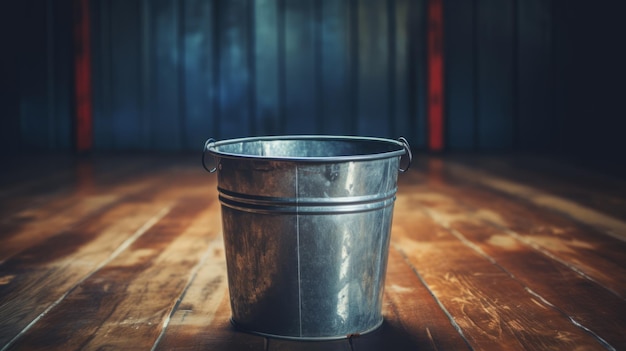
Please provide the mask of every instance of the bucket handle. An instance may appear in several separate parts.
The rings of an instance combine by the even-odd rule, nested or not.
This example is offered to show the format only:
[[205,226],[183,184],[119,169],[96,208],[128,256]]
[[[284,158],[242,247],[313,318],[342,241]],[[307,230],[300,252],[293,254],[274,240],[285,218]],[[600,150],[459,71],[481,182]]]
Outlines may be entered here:
[[402,143],[405,151],[408,156],[408,162],[404,168],[399,167],[399,171],[403,173],[407,171],[410,167],[412,162],[412,158],[413,158],[410,146],[407,140],[403,137],[398,137],[398,141]]
[[216,140],[212,138],[208,138],[210,139],[207,139],[204,145],[202,156],[202,164],[205,170],[210,173],[214,173],[217,169],[214,165],[214,167],[210,169],[207,167],[206,160],[206,153],[210,147],[214,144]]

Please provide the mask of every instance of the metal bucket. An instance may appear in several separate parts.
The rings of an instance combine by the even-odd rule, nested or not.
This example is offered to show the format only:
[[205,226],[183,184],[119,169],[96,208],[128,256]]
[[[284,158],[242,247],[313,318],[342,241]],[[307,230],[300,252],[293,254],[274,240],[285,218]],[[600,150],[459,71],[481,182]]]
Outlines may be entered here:
[[[302,340],[323,340],[344,338],[374,330],[382,324],[382,300],[393,208],[397,186],[397,173],[408,169],[411,159],[410,147],[405,139],[394,140],[364,137],[310,136],[285,136],[245,138],[219,141],[206,140],[203,155],[203,166],[210,172],[217,171],[219,198],[222,210],[223,233],[226,255],[233,324],[241,330],[268,336]],[[210,170],[206,163],[207,152],[215,157],[215,166]],[[406,169],[399,169],[401,159],[407,153],[408,159]]]

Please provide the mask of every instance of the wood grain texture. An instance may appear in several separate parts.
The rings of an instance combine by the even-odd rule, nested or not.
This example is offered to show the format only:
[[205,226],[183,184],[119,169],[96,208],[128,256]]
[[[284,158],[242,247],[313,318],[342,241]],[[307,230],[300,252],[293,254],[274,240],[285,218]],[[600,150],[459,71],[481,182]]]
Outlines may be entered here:
[[[202,170],[197,155],[96,157],[75,162],[59,161],[51,170],[51,177],[38,183],[29,163],[16,164],[16,176],[4,176],[0,188],[10,191],[0,198],[0,209],[5,216],[0,227],[0,350],[74,349],[233,350],[465,350],[571,349],[590,350],[626,349],[626,284],[626,243],[587,223],[579,212],[563,211],[532,200],[527,192],[507,191],[526,187],[535,189],[535,195],[546,192],[571,206],[584,206],[606,216],[603,208],[575,197],[560,197],[567,192],[567,184],[581,184],[593,174],[566,168],[571,180],[553,188],[551,181],[512,175],[517,164],[502,158],[503,168],[472,165],[471,159],[420,158],[408,174],[401,174],[395,208],[383,303],[383,325],[374,332],[328,342],[289,341],[249,334],[236,330],[230,323],[231,313],[216,178]],[[541,166],[529,159],[526,174],[536,174]],[[619,188],[624,184],[613,178],[612,184]],[[516,185],[501,188],[497,184]]]
[[[132,175],[122,172],[111,175],[119,181],[99,190],[96,181],[105,183],[112,178],[95,176],[93,167],[83,165],[76,168],[76,178],[68,184],[70,191],[66,193],[62,191],[51,198],[43,199],[41,205],[34,205],[29,208],[19,210],[11,215],[6,215],[0,226],[3,230],[3,244],[0,250],[0,262],[6,261],[9,257],[18,253],[24,249],[50,238],[81,223],[86,223],[118,204],[124,199],[128,200],[135,196],[147,196],[153,194],[158,187],[164,185],[168,177],[166,171],[159,176],[146,177],[149,173],[147,168],[142,170],[134,169]],[[32,195],[28,195],[28,199],[32,199]],[[61,189],[63,185],[57,184]]]
[[[623,263],[625,258],[625,243],[601,232],[580,224],[575,216],[571,219],[549,211],[538,210],[536,206],[526,204],[491,195],[487,192],[472,191],[474,196],[464,197],[464,202],[485,210],[500,213],[496,216],[482,216],[484,220],[504,229],[508,233],[525,244],[580,273],[589,279],[603,285],[607,289],[624,300],[625,288],[622,278],[626,273]],[[459,192],[455,192],[451,196],[458,196]]]
[[618,239],[626,241],[626,222],[619,218],[614,217],[594,208],[586,206],[540,190],[522,183],[511,181],[505,178],[495,176],[481,170],[477,170],[455,164],[450,164],[448,168],[459,177],[475,182],[493,189],[513,196],[518,197],[542,207],[560,212],[575,218],[579,221]]
[[[382,327],[378,330],[372,333],[353,338],[352,343],[354,350],[380,350],[384,349],[403,350],[461,350],[470,349],[464,338],[458,332],[450,319],[446,314],[437,304],[435,299],[420,277],[415,274],[415,268],[407,261],[407,257],[393,246],[390,250],[385,286],[385,302],[383,308],[385,320]],[[392,236],[396,237],[395,231]]]
[[[27,330],[14,346],[19,348],[36,349],[43,347],[47,349],[94,349],[110,347],[118,349],[150,349],[189,279],[188,275],[197,264],[207,248],[208,237],[204,229],[207,224],[207,202],[199,199],[186,199],[181,204],[175,207],[153,226],[131,243],[128,248],[74,289],[51,311],[43,316],[34,327]],[[60,321],[66,321],[63,329],[55,328]],[[39,333],[40,328],[49,329],[48,333]],[[108,335],[117,335],[113,339]]]
[[[0,323],[0,344],[5,344],[15,337],[27,326],[56,305],[70,291],[74,289],[86,278],[102,267],[128,239],[145,230],[145,224],[154,222],[165,214],[168,207],[163,204],[143,204],[130,202],[119,206],[84,224],[40,243],[5,262],[0,267],[0,276],[3,277],[0,287],[0,313],[5,317]],[[40,263],[36,266],[31,265],[34,257]],[[65,243],[62,245],[54,245],[55,242]],[[31,306],[26,310],[21,306]]]
[[[401,230],[396,231],[395,247],[405,254],[445,309],[453,316],[456,323],[470,343],[480,349],[520,349],[529,343],[540,349],[569,349],[575,347],[583,347],[600,350],[605,348],[599,342],[585,331],[572,324],[567,317],[528,292],[519,281],[456,236],[450,231],[437,225],[433,220],[413,204],[414,196],[399,197],[397,205],[403,204],[401,211],[396,210],[396,217],[410,216],[412,220],[405,225],[400,225]],[[537,319],[536,315],[541,315],[542,319]],[[402,218],[396,221],[402,223]]]
[[519,156],[505,159],[497,157],[484,156],[464,157],[457,161],[464,166],[478,168],[493,175],[539,189],[543,192],[560,197],[583,206],[595,209],[608,215],[618,218],[626,218],[626,187],[621,179],[610,173],[600,173],[592,171],[588,168],[582,168],[571,161],[567,162],[561,162],[550,157],[537,157]]
[[[506,229],[506,226],[494,224],[500,214],[491,210],[466,206],[456,197],[443,195],[439,193],[425,191],[420,194],[418,201],[427,215],[443,227],[449,230],[457,237],[506,272],[520,281],[528,292],[570,318],[575,323],[585,330],[619,349],[625,346],[622,332],[626,326],[626,301],[587,276],[558,261],[529,245],[518,235]],[[554,238],[549,241],[555,246],[579,248],[583,250],[588,247],[584,241],[569,241],[564,238]],[[466,191],[463,198],[469,197],[473,193]],[[596,334],[595,329],[601,331]]]

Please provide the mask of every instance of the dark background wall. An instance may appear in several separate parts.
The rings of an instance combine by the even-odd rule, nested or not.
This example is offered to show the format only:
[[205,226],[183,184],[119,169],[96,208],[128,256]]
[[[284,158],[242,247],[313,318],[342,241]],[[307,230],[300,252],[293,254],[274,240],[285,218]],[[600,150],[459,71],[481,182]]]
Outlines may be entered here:
[[[427,146],[426,92],[428,71],[426,56],[427,0],[91,0],[90,7],[93,96],[93,149],[98,150],[199,150],[207,137],[219,139],[251,135],[317,133],[407,137],[418,150]],[[445,79],[445,149],[486,151],[499,150],[556,152],[587,157],[619,157],[626,148],[624,96],[624,21],[619,1],[545,0],[443,0]],[[25,0],[0,4],[3,43],[0,112],[0,145],[4,151],[37,149],[74,150],[75,144],[72,25],[75,19],[72,0]]]

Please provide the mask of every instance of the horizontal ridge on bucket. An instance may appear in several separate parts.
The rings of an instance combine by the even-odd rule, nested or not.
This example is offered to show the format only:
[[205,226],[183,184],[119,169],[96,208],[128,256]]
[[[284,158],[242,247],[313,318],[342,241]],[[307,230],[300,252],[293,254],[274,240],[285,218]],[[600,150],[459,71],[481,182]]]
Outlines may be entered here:
[[220,201],[223,205],[244,211],[266,213],[276,212],[279,213],[343,213],[369,211],[378,209],[392,205],[395,200],[396,188],[381,194],[350,197],[318,198],[283,198],[263,196],[252,196],[234,192],[218,188]]

